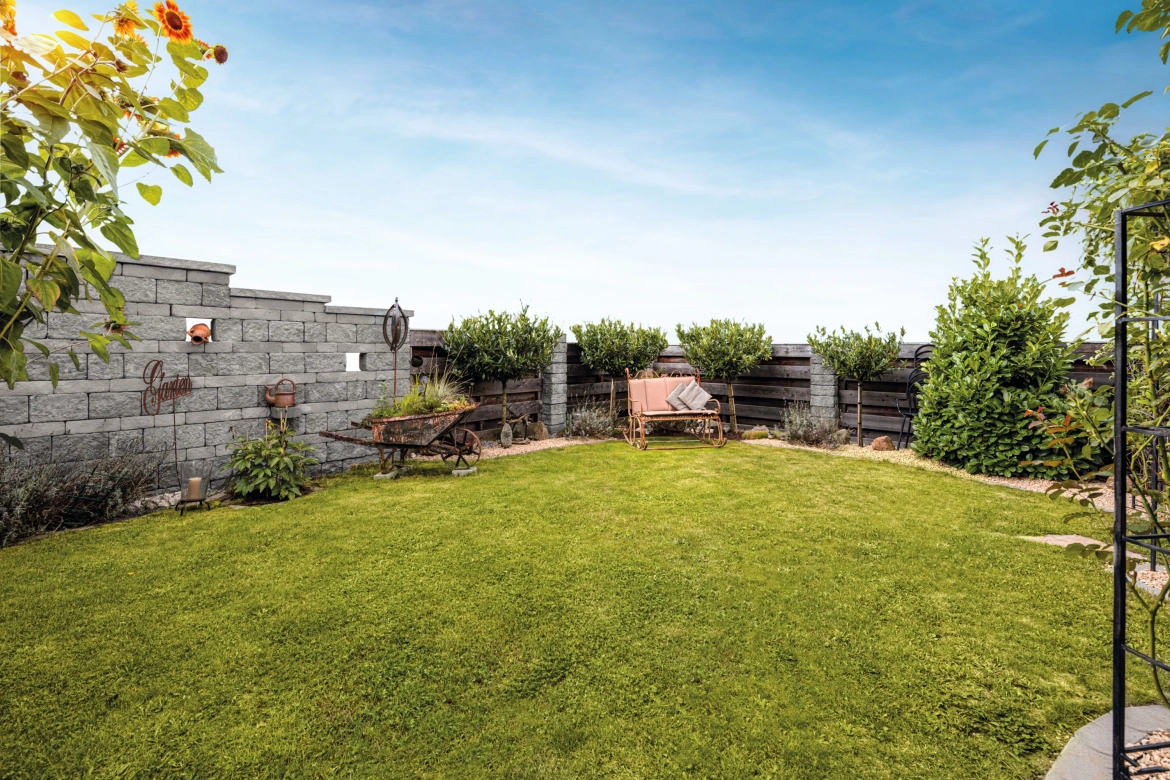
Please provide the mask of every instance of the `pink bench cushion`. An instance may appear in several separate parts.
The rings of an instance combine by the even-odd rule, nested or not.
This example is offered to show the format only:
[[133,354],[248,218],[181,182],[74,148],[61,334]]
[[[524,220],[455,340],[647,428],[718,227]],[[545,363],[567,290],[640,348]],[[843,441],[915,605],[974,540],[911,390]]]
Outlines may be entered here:
[[666,398],[674,390],[677,385],[692,381],[692,377],[660,377],[649,379],[634,379],[629,381],[629,393],[635,412],[673,412],[677,411],[667,403]]

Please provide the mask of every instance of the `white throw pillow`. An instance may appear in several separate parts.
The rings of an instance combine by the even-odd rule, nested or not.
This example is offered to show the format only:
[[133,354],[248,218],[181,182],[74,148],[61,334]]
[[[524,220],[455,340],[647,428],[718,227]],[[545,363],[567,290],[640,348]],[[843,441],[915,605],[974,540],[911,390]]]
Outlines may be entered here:
[[666,398],[667,403],[676,410],[685,411],[691,409],[680,398],[683,392],[696,383],[692,379],[689,383],[681,382],[676,386]]
[[707,402],[711,400],[712,396],[704,390],[696,383],[692,382],[681,395],[680,398],[687,406],[690,410],[701,410],[705,408]]

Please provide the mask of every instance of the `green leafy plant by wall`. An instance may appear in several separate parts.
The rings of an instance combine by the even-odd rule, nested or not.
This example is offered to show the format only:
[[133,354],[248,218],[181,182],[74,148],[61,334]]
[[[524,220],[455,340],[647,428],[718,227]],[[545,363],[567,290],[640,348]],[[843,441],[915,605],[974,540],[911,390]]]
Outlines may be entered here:
[[839,331],[828,332],[822,327],[817,327],[815,335],[808,335],[808,342],[813,351],[838,375],[857,381],[857,429],[856,444],[863,447],[863,386],[866,381],[875,381],[898,364],[901,340],[904,336],[904,328],[897,332],[883,334],[879,324],[875,322],[875,331],[871,332],[867,325],[863,333],[852,331],[846,332],[843,326]]
[[[227,62],[227,49],[195,39],[186,13],[168,7],[152,16],[128,2],[88,23],[70,10],[57,11],[53,16],[68,28],[53,35],[17,35],[14,4],[0,2],[0,87],[0,161],[0,190],[5,201],[0,216],[0,378],[9,388],[26,379],[30,360],[47,360],[49,378],[56,385],[59,369],[54,357],[67,354],[77,367],[76,347],[84,346],[107,362],[107,350],[114,341],[129,349],[130,332],[123,295],[110,283],[116,260],[96,242],[96,232],[134,258],[139,254],[127,206],[127,182],[118,183],[121,169],[147,165],[146,171],[169,171],[188,187],[194,179],[182,159],[207,180],[220,171],[213,148],[186,123],[204,100],[198,89],[209,76],[201,61]],[[100,299],[106,315],[62,346],[51,348],[25,335],[30,325],[44,323],[49,312],[77,314],[76,301]],[[139,173],[135,187],[141,199],[157,206],[164,190]],[[28,359],[26,346],[40,353]],[[0,439],[21,446],[7,434]]]
[[528,307],[524,306],[515,314],[490,310],[485,314],[465,318],[457,325],[452,321],[443,337],[453,371],[467,381],[501,381],[502,424],[507,425],[507,382],[535,375],[551,363],[556,346],[564,332],[546,318],[536,318],[528,315]]
[[1026,247],[1019,238],[1011,238],[1009,275],[996,280],[990,271],[989,243],[985,238],[974,249],[975,276],[951,283],[947,304],[937,307],[937,323],[931,335],[935,351],[925,367],[928,377],[919,394],[919,414],[915,423],[916,453],[979,474],[1063,478],[1068,473],[1064,465],[1045,465],[1044,460],[1054,456],[1044,432],[1031,424],[1026,412],[1040,408],[1063,410],[1062,394],[1073,360],[1075,345],[1063,343],[1070,315],[1059,310],[1073,300],[1045,298],[1045,284],[1033,276],[1024,277],[1021,265]]
[[233,472],[227,484],[235,496],[242,498],[264,498],[287,500],[301,495],[302,489],[308,482],[307,469],[318,464],[317,460],[304,454],[313,449],[311,445],[291,437],[286,421],[282,420],[278,423],[268,420],[265,425],[265,434],[253,439],[247,434],[235,436],[231,446],[231,457],[228,466]]
[[712,320],[706,325],[693,324],[687,329],[680,324],[676,326],[676,332],[687,361],[703,375],[727,382],[730,419],[733,432],[738,432],[733,384],[740,376],[771,357],[771,340],[766,334],[764,324],[749,324],[731,320]]
[[581,362],[592,370],[611,375],[609,412],[610,416],[615,416],[616,379],[624,375],[627,370],[632,374],[649,367],[668,346],[666,334],[660,329],[625,323],[619,320],[603,319],[598,323],[588,323],[584,325],[573,325],[571,329],[581,350]]

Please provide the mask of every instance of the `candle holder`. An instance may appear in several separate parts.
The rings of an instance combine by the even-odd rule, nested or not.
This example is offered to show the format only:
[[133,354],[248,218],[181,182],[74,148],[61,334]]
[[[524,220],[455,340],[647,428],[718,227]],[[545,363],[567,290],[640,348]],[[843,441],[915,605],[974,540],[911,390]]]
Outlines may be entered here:
[[190,505],[200,505],[210,508],[207,500],[210,490],[212,467],[211,461],[206,461],[185,462],[181,464],[180,483],[180,494],[178,504],[181,516]]

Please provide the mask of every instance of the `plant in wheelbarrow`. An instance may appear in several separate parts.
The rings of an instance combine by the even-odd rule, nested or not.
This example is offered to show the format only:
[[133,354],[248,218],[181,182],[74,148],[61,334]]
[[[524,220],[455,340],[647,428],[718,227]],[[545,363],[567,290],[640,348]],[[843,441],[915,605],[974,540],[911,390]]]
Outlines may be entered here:
[[303,488],[309,481],[306,470],[319,462],[306,454],[314,447],[293,437],[284,419],[278,423],[266,419],[264,435],[253,438],[248,431],[235,435],[231,446],[231,457],[228,467],[232,472],[227,484],[234,495],[243,499],[277,500],[284,501],[301,495]]
[[391,386],[384,385],[373,410],[357,425],[372,431],[369,438],[355,438],[324,430],[321,436],[377,449],[381,474],[397,476],[400,472],[393,469],[404,467],[407,458],[416,455],[441,457],[444,462],[454,461],[456,466],[470,467],[480,456],[480,441],[474,432],[457,426],[477,408],[477,404],[468,399],[461,386],[447,371],[436,376],[415,378],[409,392],[401,399],[393,401]]
[[456,381],[448,370],[428,379],[417,378],[413,380],[410,391],[400,399],[393,400],[392,389],[389,384],[383,383],[375,407],[363,422],[367,428],[371,420],[437,413],[464,409],[471,405],[463,391],[462,385]]

